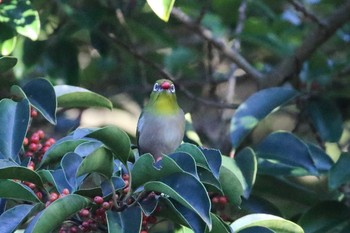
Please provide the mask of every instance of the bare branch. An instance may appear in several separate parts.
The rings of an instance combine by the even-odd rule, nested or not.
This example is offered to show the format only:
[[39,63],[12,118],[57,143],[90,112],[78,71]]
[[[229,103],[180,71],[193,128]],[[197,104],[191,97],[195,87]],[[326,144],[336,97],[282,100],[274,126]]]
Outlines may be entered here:
[[288,0],[289,3],[298,11],[302,13],[305,17],[310,19],[310,20],[314,22],[320,27],[321,27],[325,26],[323,22],[318,19],[314,14],[306,9],[302,4],[295,0]]
[[210,42],[216,48],[221,51],[223,55],[224,55],[242,69],[254,79],[260,79],[263,75],[257,70],[241,55],[238,52],[234,51],[222,41],[221,41],[213,36],[210,30],[207,29],[198,24],[194,21],[187,15],[178,8],[173,8],[172,12],[172,16],[181,22],[187,27],[195,32],[204,39]]
[[322,21],[323,27],[318,27],[308,35],[306,37],[302,44],[296,49],[292,55],[283,59],[280,63],[271,73],[266,75],[266,77],[261,80],[260,85],[261,88],[271,86],[275,86],[279,85],[285,81],[296,76],[300,71],[303,63],[324,43],[340,28],[348,21],[350,20],[350,0],[347,0],[344,4],[334,11],[332,15]]
[[145,64],[158,72],[163,78],[171,80],[175,82],[179,88],[181,92],[183,92],[188,98],[196,101],[203,104],[214,107],[219,108],[226,108],[235,109],[240,105],[236,104],[230,104],[220,103],[199,97],[195,95],[187,89],[186,89],[184,85],[181,85],[181,83],[176,83],[176,78],[170,73],[161,67],[157,64],[148,59],[131,47],[127,44],[120,40],[117,36],[112,33],[109,33],[107,39],[112,40],[115,44],[124,49],[134,56],[137,59],[141,61]]

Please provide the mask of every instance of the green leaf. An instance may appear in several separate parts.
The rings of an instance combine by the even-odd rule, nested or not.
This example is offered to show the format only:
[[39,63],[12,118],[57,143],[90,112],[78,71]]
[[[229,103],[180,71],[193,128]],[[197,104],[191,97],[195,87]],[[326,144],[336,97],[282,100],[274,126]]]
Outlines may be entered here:
[[17,63],[17,58],[9,56],[5,56],[7,57],[0,57],[0,73],[6,72],[7,71],[14,67]]
[[2,99],[0,102],[0,123],[1,127],[0,134],[0,158],[11,158],[16,161],[17,156],[22,146],[24,138],[26,134],[29,122],[29,104],[28,100],[24,99],[19,102],[15,102],[9,99]]
[[348,207],[341,203],[337,201],[327,201],[319,203],[313,207],[300,217],[298,224],[304,229],[306,233],[322,233],[327,232],[332,229],[340,226],[349,219],[350,215]]
[[182,205],[198,214],[198,215],[207,225],[211,230],[212,226],[210,214],[211,203],[205,188],[196,178],[191,175],[187,173],[176,173],[171,175],[170,175],[163,178],[159,181],[153,181],[147,182],[144,186],[145,190],[150,191],[154,191],[163,193],[176,200]]
[[0,216],[0,232],[4,233],[9,232],[14,232],[21,223],[24,220],[34,207],[33,205],[23,204],[21,204],[7,210],[3,213]]
[[142,215],[141,208],[138,206],[133,206],[123,210],[125,211],[117,212],[108,210],[106,213],[107,219],[108,233],[139,233],[141,230],[142,219]]
[[240,232],[240,231],[249,227],[258,226],[265,227],[279,233],[304,233],[303,229],[298,225],[290,221],[277,216],[266,214],[251,214],[240,218],[235,221],[231,224],[231,229],[235,232]]
[[161,19],[166,22],[169,20],[170,14],[172,9],[175,2],[175,0],[147,0],[148,5],[149,5],[155,14]]
[[61,159],[65,154],[69,152],[73,152],[76,147],[81,144],[85,142],[87,142],[87,140],[81,139],[75,139],[73,140],[58,141],[53,145],[50,148],[44,155],[40,164],[39,167],[41,167],[48,164],[55,163],[61,160]]
[[243,190],[244,192],[242,185],[240,181],[234,173],[234,172],[223,166],[220,170],[220,182],[222,186],[222,189],[224,193],[228,198],[231,204],[238,206],[241,204],[242,200],[241,201],[241,197],[243,194]]
[[58,103],[58,107],[71,108],[75,108],[98,107],[102,107],[110,109],[114,108],[113,107],[112,102],[106,98],[96,93],[90,91],[86,89],[80,87],[65,85],[58,85],[54,87],[57,98]]
[[211,215],[213,226],[211,231],[208,230],[208,227],[205,232],[208,233],[231,233],[230,227],[221,219],[216,215],[212,213],[211,214]]
[[0,22],[5,22],[13,28],[20,34],[34,40],[38,38],[40,31],[40,23],[38,11],[34,10],[29,0],[10,0],[4,4],[0,4]]
[[343,130],[343,123],[341,113],[340,111],[334,103],[328,99],[324,98],[315,98],[308,101],[306,108],[306,110],[312,121],[322,140],[330,142],[338,142],[342,134]]
[[23,90],[28,98],[31,104],[52,124],[56,124],[56,112],[57,102],[55,92],[52,85],[49,81],[45,79],[39,78],[40,79],[36,79],[32,80],[26,84],[23,88]]
[[[4,23],[0,23],[1,32],[0,35],[0,55],[6,56],[11,54],[15,48],[17,40],[17,38],[15,30],[13,29],[8,25]],[[1,69],[0,67],[0,72],[4,72]]]
[[298,168],[305,170],[314,175],[318,174],[317,168],[316,168],[313,160],[308,146],[303,141],[292,134],[288,132],[278,132],[272,133],[265,138],[257,145],[256,149],[256,153],[259,159],[263,159],[264,163],[260,163],[259,168],[259,172],[264,173],[277,175],[279,173],[275,170],[271,170],[271,166],[276,165],[276,167],[280,165],[288,169],[286,174],[303,175],[305,175],[304,171],[300,174],[298,172]]
[[40,201],[32,190],[28,187],[19,183],[9,180],[0,180],[0,198],[6,198],[10,199],[21,200],[31,202],[40,202]]
[[207,160],[203,153],[196,145],[188,143],[182,143],[176,150],[176,152],[185,152],[192,156],[195,161],[197,166],[200,166],[209,170],[210,170],[210,168]]
[[103,175],[107,178],[110,178],[112,175],[114,167],[113,159],[113,155],[111,151],[103,147],[101,147],[95,151],[91,154],[86,157],[82,162],[77,171],[77,177],[78,177],[84,174],[91,173],[95,172]]
[[289,88],[277,87],[272,88],[265,89],[251,95],[248,99],[239,106],[231,120],[230,132],[231,134],[231,142],[234,148],[237,148],[243,140],[255,127],[258,123],[275,109],[288,102],[299,94],[294,90]]
[[341,185],[346,183],[350,181],[350,172],[349,168],[350,164],[350,154],[349,152],[345,152],[343,153],[342,153],[338,160],[335,164],[331,169],[329,173],[328,186],[333,190],[337,188]]
[[52,232],[55,229],[67,218],[81,210],[81,209],[89,207],[92,203],[89,199],[75,194],[71,194],[58,199],[49,205],[41,214],[31,225],[32,229],[32,233]]
[[0,175],[1,179],[13,179],[30,182],[35,184],[40,187],[42,187],[43,186],[41,178],[36,172],[29,169],[25,167],[17,166],[3,166],[3,164],[1,160],[0,161]]
[[97,130],[87,135],[86,137],[88,137],[96,139],[102,142],[113,152],[116,159],[118,159],[125,164],[126,164],[129,156],[130,155],[131,145],[129,136],[122,130],[115,126],[107,126],[105,127]]
[[155,160],[151,154],[148,153],[141,156],[135,163],[131,172],[132,181],[131,183],[131,187],[134,191],[137,188],[150,181],[160,180],[162,178],[175,173],[180,173],[184,171],[176,164],[176,162],[167,156],[164,156],[158,163],[154,164]]
[[251,148],[247,147],[245,148],[235,155],[235,159],[234,160],[239,168],[241,172],[243,180],[244,198],[248,198],[252,189],[253,185],[254,185],[257,172],[257,160],[254,152]]

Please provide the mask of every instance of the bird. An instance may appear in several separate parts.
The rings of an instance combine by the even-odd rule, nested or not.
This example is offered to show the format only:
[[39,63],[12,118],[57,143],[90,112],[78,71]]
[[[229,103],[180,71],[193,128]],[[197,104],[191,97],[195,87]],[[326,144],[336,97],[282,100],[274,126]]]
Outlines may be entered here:
[[155,82],[148,102],[144,107],[139,118],[137,125],[137,130],[136,134],[138,150],[140,155],[147,153],[150,153],[157,162],[164,156],[174,152],[181,143],[183,139],[185,130],[185,118],[184,113],[180,106],[178,105],[174,83],[170,80],[166,79],[160,79]]

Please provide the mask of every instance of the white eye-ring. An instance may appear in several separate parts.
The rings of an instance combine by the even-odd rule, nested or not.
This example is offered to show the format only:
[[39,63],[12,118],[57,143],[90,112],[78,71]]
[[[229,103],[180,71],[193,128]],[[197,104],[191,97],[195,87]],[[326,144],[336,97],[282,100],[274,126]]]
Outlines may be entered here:
[[157,83],[155,83],[153,88],[153,92],[154,91],[156,92],[160,90],[160,85]]
[[173,93],[175,93],[175,85],[173,84],[171,84],[170,88],[170,92]]

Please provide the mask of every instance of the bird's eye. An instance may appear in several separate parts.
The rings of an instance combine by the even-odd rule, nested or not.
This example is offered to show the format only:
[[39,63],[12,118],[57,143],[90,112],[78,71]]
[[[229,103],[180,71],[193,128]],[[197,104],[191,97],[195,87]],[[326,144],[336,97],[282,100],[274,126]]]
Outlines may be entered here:
[[153,89],[153,91],[159,91],[160,89],[160,85],[157,83],[155,83]]
[[171,84],[170,89],[171,93],[175,93],[175,85],[173,84]]

